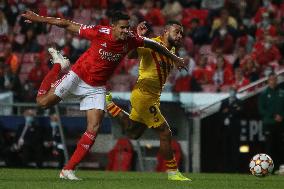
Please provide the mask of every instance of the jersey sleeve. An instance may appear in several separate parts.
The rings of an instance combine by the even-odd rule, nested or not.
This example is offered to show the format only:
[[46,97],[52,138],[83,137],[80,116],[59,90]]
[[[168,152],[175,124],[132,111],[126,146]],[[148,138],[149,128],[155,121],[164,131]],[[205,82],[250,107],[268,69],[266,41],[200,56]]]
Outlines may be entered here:
[[137,50],[138,56],[141,57],[144,55],[148,55],[146,54],[150,53],[151,49],[143,47],[138,47]]
[[98,32],[98,26],[94,25],[81,25],[80,29],[79,30],[79,36],[85,38],[89,40],[93,40],[96,36]]
[[130,35],[129,42],[128,40],[129,44],[129,49],[131,50],[135,49],[139,47],[143,47],[144,45],[144,39],[141,35],[140,37],[139,35],[132,32]]

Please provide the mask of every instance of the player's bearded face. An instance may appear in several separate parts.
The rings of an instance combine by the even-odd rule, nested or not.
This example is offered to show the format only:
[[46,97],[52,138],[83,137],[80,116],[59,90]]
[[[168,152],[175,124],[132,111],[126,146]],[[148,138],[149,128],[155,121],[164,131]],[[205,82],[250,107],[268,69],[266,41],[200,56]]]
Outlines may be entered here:
[[117,40],[125,40],[129,34],[130,27],[129,22],[128,20],[120,20],[115,24],[113,26],[113,30],[114,36],[115,36]]
[[180,26],[175,24],[173,25],[169,28],[168,35],[168,42],[173,46],[177,47],[181,46],[182,42],[183,34],[183,28]]

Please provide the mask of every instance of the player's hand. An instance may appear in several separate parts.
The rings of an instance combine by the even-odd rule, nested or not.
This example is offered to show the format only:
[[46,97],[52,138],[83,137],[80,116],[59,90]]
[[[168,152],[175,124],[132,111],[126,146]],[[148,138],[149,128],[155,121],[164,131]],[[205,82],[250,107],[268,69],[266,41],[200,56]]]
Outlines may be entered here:
[[188,71],[187,65],[185,63],[183,58],[177,57],[177,59],[175,61],[175,65],[179,71],[183,70],[184,69],[186,71]]
[[27,11],[24,13],[20,15],[26,19],[25,22],[30,23],[35,22],[39,22],[41,21],[41,17],[39,15],[32,11]]
[[148,29],[146,25],[146,21],[142,21],[144,22],[139,23],[137,27],[137,34],[140,36],[145,36],[148,30]]

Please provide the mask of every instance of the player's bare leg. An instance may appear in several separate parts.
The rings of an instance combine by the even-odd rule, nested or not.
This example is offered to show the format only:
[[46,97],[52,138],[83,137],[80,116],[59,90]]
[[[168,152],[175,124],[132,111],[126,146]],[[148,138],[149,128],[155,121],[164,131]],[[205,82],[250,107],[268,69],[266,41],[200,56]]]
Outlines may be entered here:
[[64,179],[73,180],[82,180],[75,176],[74,171],[76,167],[83,159],[88,153],[89,151],[92,147],[95,141],[97,134],[99,128],[102,122],[104,116],[104,112],[105,111],[96,109],[86,110],[87,122],[87,129],[78,142],[75,150],[70,159],[67,163],[62,170],[60,174],[60,178]]
[[144,132],[147,128],[147,127],[145,124],[131,120],[129,117],[129,113],[126,112],[119,107],[112,101],[112,97],[110,93],[109,92],[106,96],[107,110],[109,114],[117,120],[119,124],[122,128],[123,132],[124,133],[131,139],[138,139]]
[[171,144],[172,137],[172,133],[169,126],[167,122],[164,122],[162,125],[153,129],[158,133],[160,140],[160,152],[163,157],[164,157],[167,169],[168,176],[168,180],[188,181],[190,181],[192,180],[184,176],[179,172],[177,164],[173,151]]
[[[166,161],[166,166],[168,170],[167,172],[168,174],[168,179],[171,180],[187,181],[191,181],[191,179],[184,177],[178,170],[177,164],[174,155],[171,143],[172,134],[169,126],[167,122],[165,122],[160,126],[154,129],[158,134],[160,138],[160,152]],[[109,113],[111,116],[116,118],[122,126],[126,133],[129,138],[133,139],[137,139],[143,134],[147,127],[145,124],[134,121],[129,118],[129,114],[128,113],[124,111],[112,102],[112,97],[110,93],[106,95],[107,109]]]
[[55,90],[55,88],[51,88],[46,94],[42,95],[38,95],[36,99],[36,103],[37,101],[38,106],[40,106],[40,107],[45,109],[50,107],[60,102],[61,100],[61,98],[54,94]]

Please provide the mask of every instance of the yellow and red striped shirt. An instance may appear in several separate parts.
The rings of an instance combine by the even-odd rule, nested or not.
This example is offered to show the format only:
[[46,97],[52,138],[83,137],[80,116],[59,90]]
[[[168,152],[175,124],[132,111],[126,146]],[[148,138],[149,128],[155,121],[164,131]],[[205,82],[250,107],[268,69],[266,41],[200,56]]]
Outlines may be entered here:
[[[139,88],[143,90],[151,93],[156,95],[160,95],[165,84],[168,76],[173,67],[173,61],[169,58],[158,53],[148,48],[140,47],[137,50],[140,61],[139,72],[138,80],[136,84]],[[159,37],[153,38],[152,39],[158,42],[163,45],[164,45],[160,36]],[[175,49],[174,46],[171,50],[171,52],[175,53]]]

